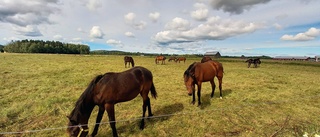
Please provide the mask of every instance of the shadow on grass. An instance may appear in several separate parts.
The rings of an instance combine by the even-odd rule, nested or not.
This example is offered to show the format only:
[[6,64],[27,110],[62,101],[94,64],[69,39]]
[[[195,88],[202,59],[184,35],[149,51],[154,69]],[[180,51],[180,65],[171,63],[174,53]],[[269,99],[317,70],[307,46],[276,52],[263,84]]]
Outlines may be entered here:
[[[209,106],[211,105],[211,101],[215,99],[219,99],[220,98],[219,94],[220,96],[220,91],[215,91],[214,97],[212,99],[211,96],[211,92],[209,93],[207,93],[201,96],[201,104],[200,108],[203,109],[204,109]],[[224,89],[226,90],[222,90],[222,96],[223,98],[227,96],[232,93],[232,90],[230,89]]]
[[[145,128],[152,128],[152,125],[155,123],[159,122],[163,122],[169,119],[176,114],[180,112],[184,109],[184,107],[182,103],[177,103],[169,105],[168,105],[154,111],[154,108],[152,108],[153,112],[153,117],[145,119]],[[142,131],[139,128],[141,120],[142,119],[138,119],[133,122],[128,122],[125,124],[116,128],[119,134],[126,132],[127,133],[134,134],[138,134]],[[112,135],[112,131],[111,131],[106,134],[111,135]],[[148,116],[148,111],[146,111],[146,116]]]

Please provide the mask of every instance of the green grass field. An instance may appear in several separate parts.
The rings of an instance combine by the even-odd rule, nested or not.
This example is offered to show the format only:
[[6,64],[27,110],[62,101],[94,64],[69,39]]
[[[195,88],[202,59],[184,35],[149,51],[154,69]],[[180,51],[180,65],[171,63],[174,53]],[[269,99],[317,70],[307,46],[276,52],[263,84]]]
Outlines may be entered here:
[[[115,106],[116,111],[117,129],[120,137],[148,137],[155,136],[164,137],[181,136],[185,137],[192,136],[206,137],[217,136],[250,136],[254,137],[261,136],[302,136],[306,132],[311,136],[320,133],[320,63],[304,62],[291,62],[264,60],[259,68],[247,68],[244,60],[236,59],[218,59],[224,65],[223,94],[223,99],[218,98],[219,92],[217,87],[214,98],[210,98],[211,88],[210,83],[203,83],[201,100],[203,105],[199,106],[190,104],[192,98],[187,93],[183,80],[183,73],[191,63],[202,60],[199,58],[187,58],[186,63],[166,62],[166,65],[156,65],[153,57],[147,57],[133,56],[136,66],[143,66],[147,68],[153,73],[155,86],[158,93],[158,99],[151,98],[151,104],[155,117],[145,121],[146,126],[143,131],[139,130],[139,124],[142,113],[142,100],[140,96],[128,102],[120,103]],[[68,121],[67,116],[74,107],[75,103],[80,95],[95,76],[107,72],[119,72],[129,69],[124,67],[123,56],[99,56],[24,54],[0,54],[0,136],[67,136],[66,129]],[[111,136],[112,132],[105,112],[97,137]],[[90,132],[92,132],[97,109],[96,107],[90,118]]]

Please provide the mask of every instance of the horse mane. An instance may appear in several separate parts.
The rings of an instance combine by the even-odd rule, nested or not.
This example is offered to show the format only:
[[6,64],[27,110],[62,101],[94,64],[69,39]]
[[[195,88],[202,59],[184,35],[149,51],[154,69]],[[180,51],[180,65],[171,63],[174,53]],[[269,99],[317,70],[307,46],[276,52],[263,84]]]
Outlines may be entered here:
[[92,90],[95,85],[104,75],[99,75],[95,77],[90,83],[86,89],[81,95],[77,101],[75,105],[75,108],[74,108],[69,116],[70,122],[71,120],[76,121],[78,121],[79,117],[83,114],[82,113],[86,111],[87,107],[86,108],[88,102],[85,102],[87,98],[88,97],[89,97]]
[[190,70],[192,69],[196,62],[195,62],[191,64],[184,73],[184,76],[188,76],[189,78],[190,74]]

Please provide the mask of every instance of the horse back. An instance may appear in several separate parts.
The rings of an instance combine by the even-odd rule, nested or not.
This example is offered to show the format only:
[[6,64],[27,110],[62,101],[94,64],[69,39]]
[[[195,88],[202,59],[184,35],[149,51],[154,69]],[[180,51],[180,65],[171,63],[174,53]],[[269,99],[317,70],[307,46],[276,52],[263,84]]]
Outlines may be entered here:
[[213,78],[217,75],[217,71],[213,64],[209,62],[204,62],[206,63],[198,63],[194,65],[196,65],[195,68],[195,76],[197,80],[197,81],[201,81],[204,82],[213,80]]

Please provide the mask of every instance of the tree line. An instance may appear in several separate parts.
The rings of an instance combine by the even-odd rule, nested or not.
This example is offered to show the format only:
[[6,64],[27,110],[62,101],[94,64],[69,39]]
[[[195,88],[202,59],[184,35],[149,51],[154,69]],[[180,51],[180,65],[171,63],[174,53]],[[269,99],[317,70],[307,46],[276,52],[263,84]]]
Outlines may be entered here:
[[58,41],[53,41],[33,40],[29,40],[25,39],[27,40],[21,40],[13,41],[3,47],[3,51],[11,53],[42,53],[61,54],[89,54],[90,52],[90,48],[88,45],[78,44],[63,43]]

